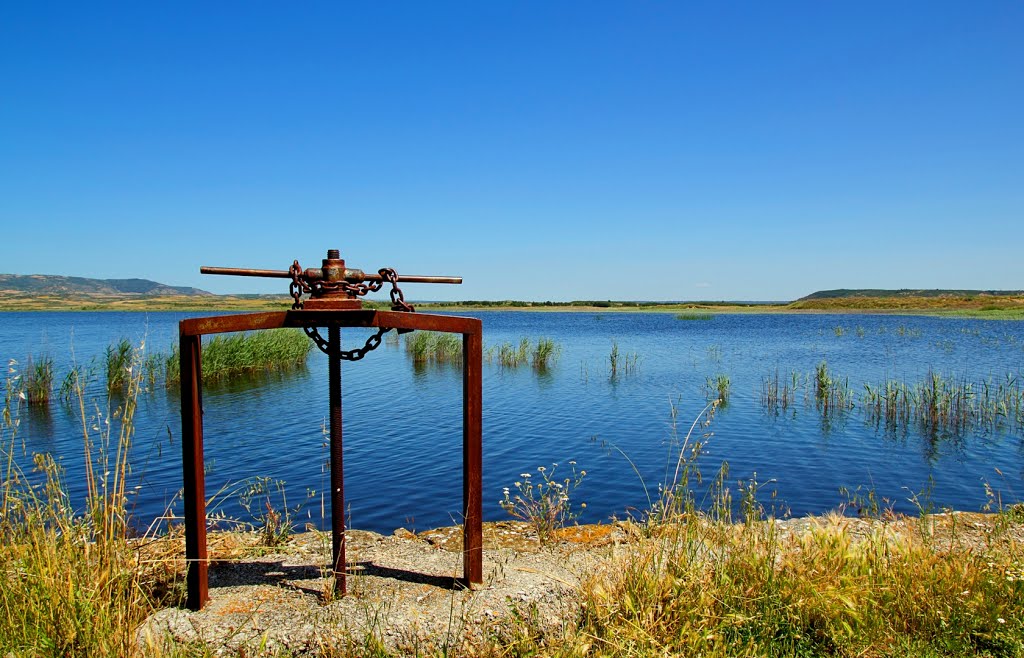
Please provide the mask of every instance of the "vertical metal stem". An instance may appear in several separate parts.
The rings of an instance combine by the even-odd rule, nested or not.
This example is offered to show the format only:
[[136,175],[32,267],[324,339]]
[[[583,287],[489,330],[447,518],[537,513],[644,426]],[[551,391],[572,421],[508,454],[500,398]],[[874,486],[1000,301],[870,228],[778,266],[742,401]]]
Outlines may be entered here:
[[332,556],[335,579],[335,592],[342,595],[346,593],[345,516],[343,473],[342,408],[341,385],[341,334],[340,327],[333,325],[328,327],[329,361],[330,446],[331,504],[332,528]]
[[183,495],[185,521],[187,609],[200,610],[208,600],[208,568],[206,534],[205,485],[203,447],[201,355],[201,337],[181,335],[179,349],[180,363],[182,438],[184,490]]
[[482,336],[479,330],[475,333],[463,334],[463,495],[464,516],[463,545],[464,577],[466,585],[483,582],[482,531]]

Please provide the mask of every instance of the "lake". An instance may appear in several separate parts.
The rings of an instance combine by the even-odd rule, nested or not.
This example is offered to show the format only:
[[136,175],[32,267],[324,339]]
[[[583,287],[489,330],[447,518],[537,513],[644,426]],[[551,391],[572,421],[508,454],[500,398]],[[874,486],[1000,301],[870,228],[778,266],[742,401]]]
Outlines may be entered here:
[[[986,484],[1007,503],[1021,500],[1024,453],[1020,417],[1013,411],[957,428],[926,428],[915,422],[888,427],[865,412],[863,389],[890,380],[921,383],[931,372],[976,386],[1005,384],[1017,392],[1024,362],[1024,323],[912,316],[850,315],[725,314],[685,321],[669,313],[491,312],[469,314],[483,319],[485,347],[547,336],[560,345],[559,359],[546,371],[502,368],[495,359],[483,365],[484,520],[508,518],[498,504],[504,489],[541,466],[566,475],[570,460],[587,473],[572,499],[587,504],[581,522],[641,514],[675,465],[675,445],[709,401],[708,379],[729,377],[729,400],[715,414],[700,462],[706,484],[724,461],[729,463],[729,486],[756,476],[764,504],[797,515],[829,511],[850,498],[839,489],[873,491],[900,512],[914,512],[919,505],[977,510],[987,502]],[[392,343],[343,368],[345,489],[350,527],[387,532],[401,526],[418,531],[461,522],[461,369],[448,366],[416,367],[401,347]],[[327,361],[314,349],[304,370],[204,388],[207,496],[217,494],[210,511],[232,518],[248,518],[236,494],[253,477],[279,480],[296,522],[324,525],[326,470]],[[169,352],[180,320],[214,313],[0,313],[0,356],[22,368],[30,355],[50,354],[55,360],[58,383],[72,363],[97,363],[108,345],[125,336],[146,350]],[[170,506],[180,512],[181,465],[178,393],[159,384],[140,396],[132,456],[133,512],[142,529]],[[51,452],[61,458],[73,503],[84,500],[82,423],[76,410],[54,399],[47,411],[21,405],[15,455],[26,465],[32,452]],[[823,415],[815,400],[812,376],[822,361],[853,394],[854,407]],[[763,401],[764,379],[777,372],[784,383],[799,375],[794,400],[785,410],[769,408]],[[99,376],[89,387],[89,417],[107,410]],[[614,345],[630,370],[611,377],[609,355]],[[361,345],[369,333],[355,329],[342,332],[346,349]],[[275,489],[273,504],[285,504]]]

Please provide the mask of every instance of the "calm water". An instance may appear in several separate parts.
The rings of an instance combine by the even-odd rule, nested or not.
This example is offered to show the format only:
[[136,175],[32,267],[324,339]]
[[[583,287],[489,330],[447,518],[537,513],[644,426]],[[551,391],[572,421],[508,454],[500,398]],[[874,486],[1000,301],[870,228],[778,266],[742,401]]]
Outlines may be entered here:
[[[777,369],[783,379],[792,371],[808,374],[823,360],[857,392],[888,377],[917,383],[931,370],[973,381],[1021,376],[1024,365],[1024,323],[891,316],[773,315],[721,315],[707,321],[682,321],[669,314],[483,312],[485,346],[545,336],[561,344],[560,358],[548,373],[484,365],[484,518],[506,518],[496,502],[521,473],[573,460],[589,473],[574,498],[588,504],[584,520],[595,521],[647,507],[644,485],[654,494],[672,459],[671,409],[676,406],[681,426],[689,424],[706,404],[705,380],[722,373],[731,379],[730,402],[716,414],[701,466],[707,475],[727,460],[731,482],[756,476],[766,503],[771,493],[795,515],[830,510],[845,500],[839,488],[872,487],[901,511],[913,511],[910,495],[930,487],[933,504],[975,510],[985,503],[985,482],[1002,493],[1004,502],[1020,500],[1024,490],[1024,444],[1019,426],[973,430],[961,436],[929,437],[914,429],[893,435],[866,422],[859,409],[825,422],[801,390],[796,405],[783,415],[768,414],[761,402],[762,379]],[[388,532],[399,526],[420,530],[458,522],[461,496],[461,371],[446,367],[415,368],[400,347],[386,344],[359,363],[343,365],[346,491],[351,526]],[[215,507],[231,517],[246,517],[230,491],[247,478],[262,476],[286,482],[287,504],[301,507],[296,517],[321,525],[323,492],[328,482],[324,426],[327,410],[327,358],[314,350],[305,371],[226,386],[207,386],[204,396],[208,496],[223,488]],[[52,354],[61,379],[72,361],[88,363],[121,336],[146,343],[146,350],[169,352],[180,319],[210,313],[0,313],[0,357],[25,362],[27,355]],[[160,385],[140,398],[133,454],[135,514],[142,527],[172,504],[181,484],[179,399]],[[48,451],[61,457],[74,500],[82,501],[81,419],[55,400],[47,413],[22,407],[17,454]],[[637,372],[610,380],[608,358],[614,340],[622,356],[639,354]],[[361,345],[367,333],[346,329],[345,346]],[[106,406],[96,383],[89,389],[98,408]],[[615,448],[629,456],[640,475]]]

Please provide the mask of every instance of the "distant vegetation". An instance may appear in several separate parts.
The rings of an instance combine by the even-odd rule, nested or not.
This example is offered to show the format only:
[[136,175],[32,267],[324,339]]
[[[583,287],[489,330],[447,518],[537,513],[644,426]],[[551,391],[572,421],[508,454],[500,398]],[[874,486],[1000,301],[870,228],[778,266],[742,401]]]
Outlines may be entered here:
[[802,301],[818,299],[880,298],[963,298],[968,299],[980,297],[1017,297],[1024,296],[1024,291],[974,290],[926,289],[838,289],[834,290],[817,291],[796,301]]
[[843,290],[819,291],[793,302],[787,308],[795,310],[844,311],[912,311],[942,314],[950,313],[967,316],[1012,319],[1024,319],[1024,291],[931,290]]
[[[916,313],[1002,319],[1024,319],[1024,290],[918,289],[834,289],[814,292],[795,301],[736,301],[692,300],[688,301],[612,300],[535,301],[515,300],[414,301],[419,310],[587,310],[675,312],[680,320],[708,320],[712,312],[785,312],[790,311]],[[91,279],[80,277],[0,274],[0,311],[62,310],[69,311],[125,310],[142,311],[169,310],[249,311],[288,310],[293,300],[286,294],[275,294],[215,295],[196,288],[170,286],[144,279]],[[365,309],[390,310],[390,302],[379,299],[363,299]]]

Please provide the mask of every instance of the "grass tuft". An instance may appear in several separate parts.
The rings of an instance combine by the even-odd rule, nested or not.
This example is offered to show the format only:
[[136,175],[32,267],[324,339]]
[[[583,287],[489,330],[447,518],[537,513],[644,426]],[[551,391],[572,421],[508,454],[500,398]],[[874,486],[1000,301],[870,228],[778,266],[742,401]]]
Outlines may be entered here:
[[51,356],[40,356],[34,359],[29,358],[23,384],[28,404],[37,406],[48,405],[53,391],[54,377],[54,362]]
[[[203,345],[201,351],[201,368],[204,382],[219,382],[235,377],[263,372],[284,372],[304,368],[313,343],[302,331],[294,329],[277,329],[273,330],[217,335]],[[175,345],[170,355],[165,358],[165,384],[170,387],[180,382],[179,348]]]
[[447,364],[458,365],[462,363],[462,341],[460,336],[450,333],[426,331],[418,331],[405,335],[405,348],[406,352],[416,364]]

